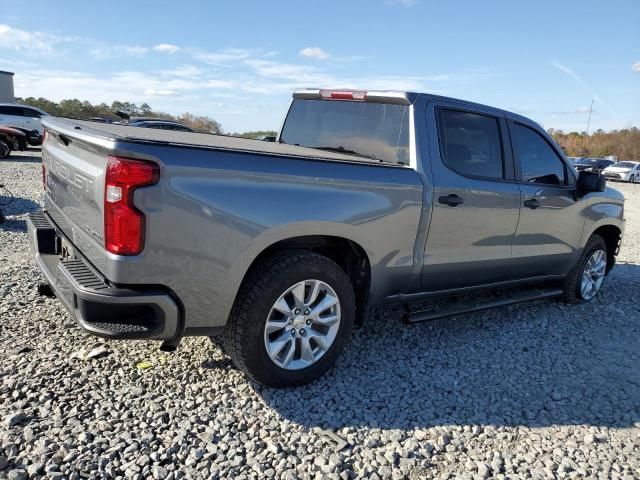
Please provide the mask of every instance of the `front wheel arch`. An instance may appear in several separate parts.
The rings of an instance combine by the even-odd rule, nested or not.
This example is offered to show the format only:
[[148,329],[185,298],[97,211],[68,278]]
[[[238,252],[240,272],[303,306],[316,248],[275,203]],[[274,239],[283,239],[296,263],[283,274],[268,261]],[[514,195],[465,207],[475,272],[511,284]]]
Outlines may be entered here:
[[592,232],[589,238],[595,235],[599,236],[604,240],[607,251],[607,274],[614,266],[616,261],[616,257],[619,251],[622,234],[621,230],[617,226],[611,225],[603,225]]

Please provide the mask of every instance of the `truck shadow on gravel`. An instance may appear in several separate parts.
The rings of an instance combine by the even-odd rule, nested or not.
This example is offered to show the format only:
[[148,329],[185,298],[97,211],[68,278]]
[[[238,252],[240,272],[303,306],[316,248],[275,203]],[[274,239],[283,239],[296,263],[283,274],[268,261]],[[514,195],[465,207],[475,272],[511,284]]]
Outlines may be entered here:
[[[41,205],[30,199],[18,197],[10,198],[5,190],[0,189],[0,209],[6,218],[5,222],[0,224],[0,231],[23,232],[27,232],[26,219],[22,218],[14,218],[17,217],[22,217],[23,215],[35,212],[41,209]],[[11,186],[7,185],[8,189]]]
[[532,302],[410,326],[400,323],[401,309],[389,308],[375,312],[355,335],[335,368],[316,383],[301,388],[278,390],[254,386],[266,403],[286,418],[308,427],[336,428],[365,426],[386,429],[427,428],[440,425],[482,425],[542,427],[556,425],[591,425],[627,428],[640,420],[640,305],[636,289],[640,283],[640,265],[626,264],[614,268],[597,300],[588,304],[570,306],[554,300]]
[[[28,155],[23,152],[13,153],[7,158],[1,161],[9,162],[26,163],[42,163],[42,159],[40,155],[34,156],[36,155]],[[35,154],[35,152],[37,151],[33,150]]]

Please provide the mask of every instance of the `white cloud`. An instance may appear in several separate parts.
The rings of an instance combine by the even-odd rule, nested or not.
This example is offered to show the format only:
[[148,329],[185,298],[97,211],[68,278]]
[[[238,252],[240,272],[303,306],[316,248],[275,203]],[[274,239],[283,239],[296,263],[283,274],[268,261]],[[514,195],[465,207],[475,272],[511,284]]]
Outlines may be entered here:
[[620,116],[589,86],[585,80],[570,68],[556,60],[550,62],[554,67],[576,81],[580,87],[593,98],[596,102],[604,107],[608,112],[611,116],[615,117],[619,120],[622,120]]
[[55,44],[62,42],[64,38],[58,36],[36,32],[31,32],[14,28],[5,24],[0,24],[0,48],[12,49],[18,51],[31,52],[36,51],[40,53],[48,53],[52,51]]
[[155,45],[151,48],[155,51],[165,53],[172,54],[176,53],[180,48],[177,46],[172,44],[162,43],[160,44]]
[[193,50],[190,52],[194,59],[198,60],[211,65],[219,65],[231,62],[244,60],[252,56],[248,50],[236,48],[230,48],[219,51],[211,52],[207,51]]
[[398,5],[406,7],[411,7],[419,3],[419,0],[386,0],[386,4],[389,5],[393,6]]
[[639,61],[635,63],[631,66],[632,71],[636,72],[640,72],[640,61]]
[[306,47],[299,52],[300,55],[309,58],[324,60],[329,58],[330,54],[324,50],[318,47]]
[[176,96],[177,94],[175,91],[171,90],[164,90],[147,89],[144,93],[145,95],[154,96]]
[[160,73],[167,76],[190,77],[195,77],[200,76],[204,73],[201,69],[195,66],[186,64],[188,65],[182,65],[170,70],[162,70]]
[[125,56],[138,56],[146,54],[149,50],[147,47],[136,45],[112,45],[110,46],[106,46],[95,48],[88,51],[90,55],[97,59],[110,59]]

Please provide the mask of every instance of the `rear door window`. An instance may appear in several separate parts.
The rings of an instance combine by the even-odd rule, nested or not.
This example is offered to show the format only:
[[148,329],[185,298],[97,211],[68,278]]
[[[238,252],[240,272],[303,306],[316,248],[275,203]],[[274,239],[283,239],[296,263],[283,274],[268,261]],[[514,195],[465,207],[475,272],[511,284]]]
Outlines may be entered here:
[[446,109],[440,109],[439,114],[439,127],[441,154],[445,165],[450,169],[464,176],[498,179],[504,179],[504,166],[502,144],[500,134],[499,122],[496,117],[463,111]]
[[26,108],[26,107],[22,110],[24,110],[24,116],[34,118],[39,118],[43,115],[41,113],[36,110],[30,108]]
[[523,181],[529,183],[537,183],[555,185],[567,185],[567,177],[564,162],[544,138],[537,132],[530,128],[514,122],[512,129],[512,138],[514,145],[517,158],[520,164]]
[[24,116],[24,110],[22,107],[8,106],[0,106],[0,114],[5,115],[20,116]]
[[280,140],[284,143],[354,155],[380,161],[403,164],[409,164],[409,107],[404,105],[364,102],[296,99],[291,106],[281,133]]

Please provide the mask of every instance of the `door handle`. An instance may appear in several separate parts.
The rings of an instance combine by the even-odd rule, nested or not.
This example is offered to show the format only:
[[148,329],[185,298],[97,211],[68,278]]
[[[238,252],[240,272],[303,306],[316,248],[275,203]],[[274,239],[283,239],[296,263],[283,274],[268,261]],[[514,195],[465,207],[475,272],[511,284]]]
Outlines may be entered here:
[[464,199],[461,197],[455,194],[450,194],[446,196],[440,196],[439,199],[439,203],[447,205],[453,207],[464,203]]
[[535,209],[541,206],[541,204],[538,199],[534,198],[523,201],[525,202],[524,203],[524,206],[529,207],[527,208]]

